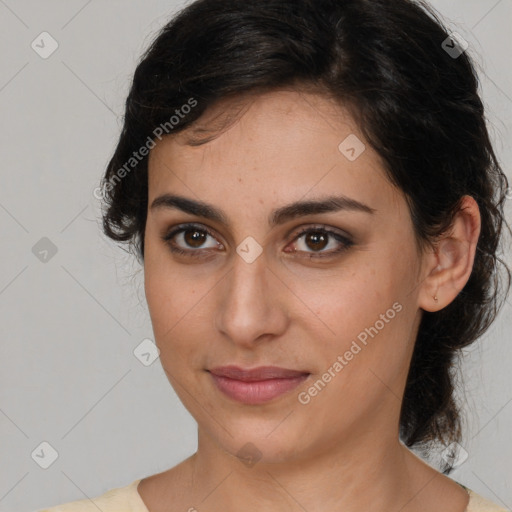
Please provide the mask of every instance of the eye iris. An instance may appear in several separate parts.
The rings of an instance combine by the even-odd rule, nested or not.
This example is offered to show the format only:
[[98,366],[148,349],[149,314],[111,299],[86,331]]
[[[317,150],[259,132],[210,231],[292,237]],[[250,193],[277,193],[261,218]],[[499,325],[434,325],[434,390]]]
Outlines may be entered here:
[[[199,247],[204,244],[204,241],[207,235],[206,233],[198,230],[187,230],[184,234],[184,238],[186,243],[190,246],[195,247]],[[187,235],[192,234],[192,237]]]
[[[306,243],[311,249],[320,250],[324,248],[325,248],[326,244],[327,236],[323,233],[318,232],[314,232],[306,235]],[[309,243],[311,240],[313,243],[313,248]]]

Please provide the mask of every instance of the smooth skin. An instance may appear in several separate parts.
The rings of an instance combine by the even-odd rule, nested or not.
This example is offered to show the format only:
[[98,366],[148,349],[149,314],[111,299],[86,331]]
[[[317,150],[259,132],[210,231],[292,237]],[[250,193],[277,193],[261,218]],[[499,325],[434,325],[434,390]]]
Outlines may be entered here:
[[[198,451],[173,469],[143,479],[137,489],[150,512],[198,510],[213,512],[245,511],[378,512],[464,512],[469,496],[460,486],[422,461],[398,440],[399,411],[422,311],[438,311],[453,301],[469,279],[481,226],[477,202],[467,195],[449,233],[432,248],[420,251],[416,244],[410,214],[403,194],[386,179],[380,157],[369,145],[355,161],[348,160],[337,147],[352,133],[365,142],[350,113],[324,96],[296,90],[279,90],[246,98],[244,111],[218,135],[202,145],[188,145],[191,129],[163,138],[149,154],[149,202],[145,238],[145,292],[161,363],[179,398],[198,423]],[[248,405],[233,401],[217,390],[207,369],[230,364],[251,368],[269,364],[311,373],[299,387],[262,405]],[[299,392],[308,390],[366,328],[372,327],[395,302],[403,307],[307,405],[298,401]],[[373,208],[373,212],[345,209],[292,218],[270,227],[271,212],[295,201],[314,201],[333,195],[343,195]],[[206,203],[222,211],[226,223],[172,208],[151,208],[153,201],[167,193]],[[230,112],[230,102],[223,101],[207,112],[194,127],[196,137],[219,127]],[[249,235],[262,247],[262,253],[250,264],[235,251]],[[192,221],[197,227],[174,237],[174,246],[189,252],[185,255],[173,253],[164,237],[173,228]],[[236,454],[248,452],[247,443],[252,443],[261,457],[253,466],[245,464]],[[340,233],[353,243],[346,244],[329,235],[318,233],[318,227]],[[313,233],[298,235],[301,228],[311,228]]]

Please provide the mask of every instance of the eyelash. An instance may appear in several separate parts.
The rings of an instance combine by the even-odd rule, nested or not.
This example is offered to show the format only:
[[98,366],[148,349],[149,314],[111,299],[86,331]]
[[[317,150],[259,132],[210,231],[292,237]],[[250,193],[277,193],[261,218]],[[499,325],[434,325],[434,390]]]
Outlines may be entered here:
[[[325,252],[319,253],[311,252],[313,253],[306,252],[307,256],[303,256],[310,259],[333,257],[333,255],[342,253],[354,245],[354,242],[347,237],[340,234],[339,233],[321,226],[309,226],[301,229],[294,237],[293,241],[308,233],[319,233],[330,236],[342,244],[341,248]],[[162,236],[162,240],[167,244],[171,252],[193,258],[204,258],[209,256],[205,256],[201,249],[191,250],[185,250],[173,244],[172,239],[177,235],[190,230],[194,230],[203,232],[214,238],[216,237],[210,230],[203,226],[189,223],[177,227],[172,229],[167,233]],[[298,254],[306,251],[297,251]]]

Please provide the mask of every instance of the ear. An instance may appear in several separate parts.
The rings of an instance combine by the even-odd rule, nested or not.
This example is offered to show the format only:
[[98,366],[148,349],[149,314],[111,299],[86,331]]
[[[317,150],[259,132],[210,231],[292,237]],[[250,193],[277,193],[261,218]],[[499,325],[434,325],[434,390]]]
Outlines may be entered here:
[[[418,298],[419,302],[418,306],[426,311],[434,312],[442,309],[452,302],[464,287],[469,279],[472,271],[481,225],[480,211],[474,198],[466,194],[463,199],[459,210],[453,220],[452,228],[436,242],[434,251],[424,255],[424,278]],[[433,298],[437,296],[437,302]]]

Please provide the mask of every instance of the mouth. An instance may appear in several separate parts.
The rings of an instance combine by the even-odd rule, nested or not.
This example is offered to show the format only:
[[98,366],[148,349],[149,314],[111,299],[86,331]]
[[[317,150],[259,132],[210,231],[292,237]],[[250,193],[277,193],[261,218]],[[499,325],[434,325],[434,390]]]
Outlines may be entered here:
[[234,366],[226,366],[224,367],[219,367],[208,370],[216,386],[223,394],[236,401],[241,403],[254,405],[268,402],[292,390],[309,377],[310,373],[272,366],[259,367],[252,369],[244,369]]

